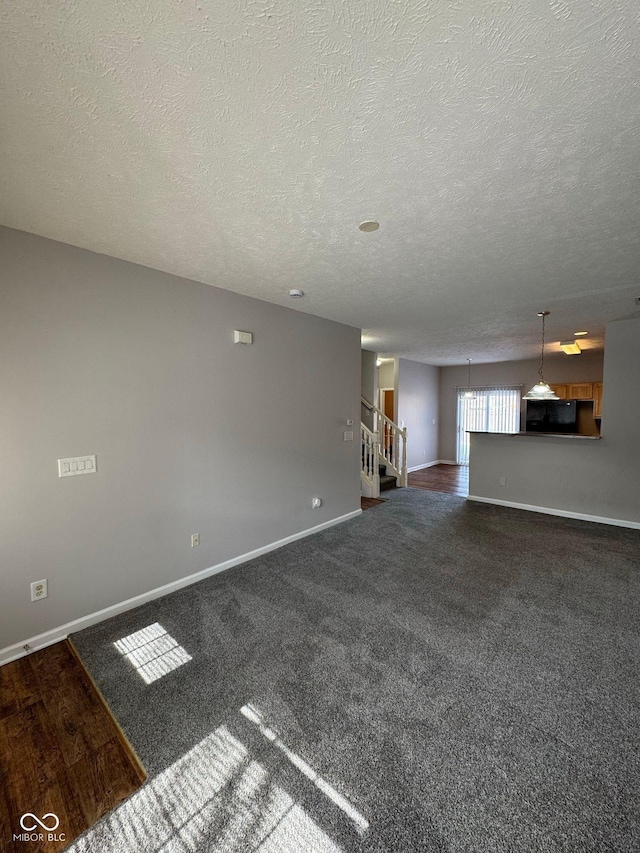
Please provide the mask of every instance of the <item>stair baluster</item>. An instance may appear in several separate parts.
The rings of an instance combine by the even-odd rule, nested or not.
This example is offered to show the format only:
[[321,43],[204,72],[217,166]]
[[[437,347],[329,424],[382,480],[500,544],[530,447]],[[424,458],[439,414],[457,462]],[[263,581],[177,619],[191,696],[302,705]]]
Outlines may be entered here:
[[361,398],[362,402],[373,414],[374,431],[369,430],[365,424],[361,423],[362,468],[361,477],[364,491],[368,497],[379,497],[380,477],[378,466],[383,465],[387,474],[395,475],[399,486],[406,487],[408,478],[406,459],[406,451],[407,429],[401,427],[385,415],[379,408],[368,403],[365,399]]

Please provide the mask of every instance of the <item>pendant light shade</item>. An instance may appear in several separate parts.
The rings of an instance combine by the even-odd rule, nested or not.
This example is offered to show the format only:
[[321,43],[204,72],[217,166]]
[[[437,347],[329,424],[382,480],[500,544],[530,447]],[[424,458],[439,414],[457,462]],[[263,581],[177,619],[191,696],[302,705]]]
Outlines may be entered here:
[[542,336],[541,357],[540,366],[538,371],[540,379],[523,398],[526,400],[556,400],[560,399],[553,391],[549,385],[544,379],[543,373],[545,334],[545,318],[549,315],[550,311],[542,311],[537,313],[542,319]]
[[522,398],[526,400],[559,400],[560,398],[554,393],[549,384],[543,381],[540,381],[534,385],[531,390]]

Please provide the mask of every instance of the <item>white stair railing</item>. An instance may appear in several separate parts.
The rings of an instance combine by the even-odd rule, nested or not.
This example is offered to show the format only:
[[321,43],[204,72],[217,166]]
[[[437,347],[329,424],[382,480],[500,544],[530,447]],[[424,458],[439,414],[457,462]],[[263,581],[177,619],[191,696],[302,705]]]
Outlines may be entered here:
[[[379,464],[384,464],[387,470],[397,478],[399,487],[407,487],[408,478],[406,455],[407,429],[401,427],[388,417],[378,408],[361,397],[362,404],[373,413],[373,420],[374,430],[369,430],[365,424],[361,424],[361,439],[363,459],[362,470],[362,480],[364,485],[368,484],[369,476],[365,471],[365,459],[371,459],[368,448],[375,437],[377,441],[377,459]],[[378,494],[368,496],[377,497]]]
[[406,443],[407,433],[406,428],[402,428],[390,419],[382,412],[377,407],[375,411],[377,432],[380,437],[380,453],[381,461],[397,477],[399,486],[407,487]]
[[380,463],[379,448],[379,436],[367,428],[365,424],[361,422],[361,446],[362,452],[361,485],[363,493],[366,497],[378,498],[380,493],[380,484],[379,467]]

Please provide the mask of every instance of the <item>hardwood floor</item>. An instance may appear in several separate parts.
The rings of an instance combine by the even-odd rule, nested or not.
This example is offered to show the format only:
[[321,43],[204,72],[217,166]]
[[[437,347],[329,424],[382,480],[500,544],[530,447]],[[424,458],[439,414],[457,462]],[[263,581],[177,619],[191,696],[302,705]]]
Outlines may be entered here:
[[409,487],[452,494],[464,497],[468,496],[469,482],[469,466],[439,464],[432,467],[409,473],[408,478]]
[[382,499],[370,498],[361,496],[361,508],[363,511],[372,508],[386,502]]
[[[76,655],[70,642],[64,641],[0,667],[0,851],[60,851],[99,818],[142,785],[146,774]],[[33,827],[29,834],[43,835],[36,841],[18,838]],[[45,830],[31,816],[41,819],[47,814]],[[56,816],[60,824],[53,828]]]

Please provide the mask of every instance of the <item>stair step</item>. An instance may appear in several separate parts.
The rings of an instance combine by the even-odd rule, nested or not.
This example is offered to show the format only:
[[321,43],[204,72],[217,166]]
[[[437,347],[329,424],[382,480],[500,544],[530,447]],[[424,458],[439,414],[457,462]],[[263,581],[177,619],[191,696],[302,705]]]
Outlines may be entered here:
[[396,488],[397,484],[397,480],[395,477],[381,474],[380,479],[380,491],[387,490],[392,488]]

